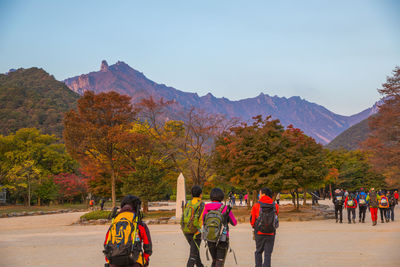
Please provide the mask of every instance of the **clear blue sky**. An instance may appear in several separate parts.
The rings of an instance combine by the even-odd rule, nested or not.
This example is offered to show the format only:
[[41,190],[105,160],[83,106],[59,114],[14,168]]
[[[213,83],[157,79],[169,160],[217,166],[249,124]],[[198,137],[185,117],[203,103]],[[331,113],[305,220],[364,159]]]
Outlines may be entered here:
[[256,96],[261,93],[288,97],[298,95],[310,101],[318,103],[339,114],[350,115],[371,106],[380,97],[376,91],[396,65],[400,65],[400,1],[393,0],[327,1],[322,0],[310,1],[233,1],[210,0],[192,1],[108,1],[0,0],[0,72],[5,72],[12,68],[37,66],[43,68],[60,80],[99,69],[101,60],[106,59],[110,65],[120,59],[158,83],[163,83],[184,91],[197,92],[200,96],[210,92],[219,98],[223,96],[234,100]]

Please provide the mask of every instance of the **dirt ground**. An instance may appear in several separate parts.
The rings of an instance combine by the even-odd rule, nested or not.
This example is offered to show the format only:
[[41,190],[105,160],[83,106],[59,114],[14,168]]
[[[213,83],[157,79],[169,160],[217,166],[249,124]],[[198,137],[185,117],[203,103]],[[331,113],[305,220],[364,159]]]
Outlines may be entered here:
[[[367,222],[363,224],[347,224],[347,220],[342,224],[337,224],[332,220],[301,222],[282,222],[277,234],[272,261],[272,266],[400,266],[400,208],[396,206],[397,221],[371,226],[370,215],[367,211]],[[102,244],[105,233],[108,227],[103,225],[89,226],[70,225],[78,219],[83,213],[70,213],[27,217],[0,218],[0,266],[13,266],[17,267],[26,266],[59,266],[63,267],[80,266],[84,267],[103,266]],[[188,247],[177,225],[150,225],[154,247],[150,265],[155,267],[166,266],[176,267],[184,266],[188,255]],[[239,265],[235,265],[232,254],[228,254],[226,266],[254,266],[254,241],[252,240],[251,229],[248,224],[242,224],[231,228],[231,245],[236,254]],[[204,265],[209,267],[211,263],[206,261],[204,246],[201,252]]]

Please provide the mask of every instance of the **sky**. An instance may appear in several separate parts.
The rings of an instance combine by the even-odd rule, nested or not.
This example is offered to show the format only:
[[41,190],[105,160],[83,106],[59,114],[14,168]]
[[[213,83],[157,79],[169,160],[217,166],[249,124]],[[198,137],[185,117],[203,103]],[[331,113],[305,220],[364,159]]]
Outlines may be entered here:
[[172,1],[106,1],[0,0],[0,73],[4,73],[13,68],[41,67],[59,80],[98,70],[102,59],[107,60],[110,65],[119,60],[142,72],[151,80],[168,85],[180,90],[204,95],[210,92],[217,97],[226,97],[232,100],[254,97],[262,93],[287,97],[298,96],[321,105],[338,114],[352,115],[372,106],[380,97],[377,90],[400,62],[400,1],[394,0],[297,1],[239,1],[232,0]]

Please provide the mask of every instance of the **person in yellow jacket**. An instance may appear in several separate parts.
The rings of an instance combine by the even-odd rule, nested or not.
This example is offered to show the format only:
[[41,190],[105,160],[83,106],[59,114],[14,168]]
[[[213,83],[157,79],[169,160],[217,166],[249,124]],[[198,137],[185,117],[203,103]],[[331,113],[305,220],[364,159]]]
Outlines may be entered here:
[[389,222],[387,215],[387,211],[389,207],[389,201],[384,192],[380,192],[378,198],[379,203],[379,207],[381,218],[381,223],[384,223],[386,219],[386,222]]

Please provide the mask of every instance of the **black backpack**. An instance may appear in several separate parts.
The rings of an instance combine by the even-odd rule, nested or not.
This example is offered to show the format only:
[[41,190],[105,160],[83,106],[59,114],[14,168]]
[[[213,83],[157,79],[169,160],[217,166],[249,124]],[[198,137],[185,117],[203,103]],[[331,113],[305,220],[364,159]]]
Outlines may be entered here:
[[274,233],[277,228],[279,227],[279,222],[277,214],[276,216],[276,212],[275,201],[271,204],[267,204],[265,203],[259,202],[260,206],[259,216],[256,221],[255,224],[255,228],[256,232],[267,233]]

